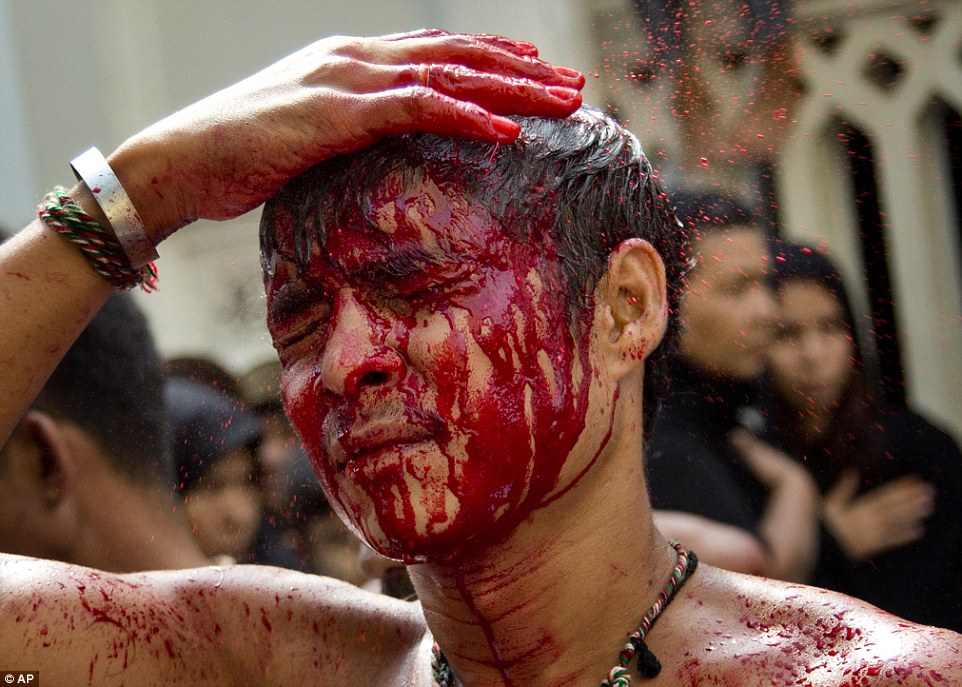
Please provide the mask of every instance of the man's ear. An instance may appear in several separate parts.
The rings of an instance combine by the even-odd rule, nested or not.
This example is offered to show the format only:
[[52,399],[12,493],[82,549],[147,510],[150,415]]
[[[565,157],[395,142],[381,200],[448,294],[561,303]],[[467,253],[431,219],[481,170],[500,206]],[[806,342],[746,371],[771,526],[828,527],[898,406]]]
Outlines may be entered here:
[[660,343],[668,322],[665,269],[661,257],[649,242],[636,238],[624,241],[610,254],[607,272],[599,282],[598,304],[603,308],[601,346],[607,359],[607,369],[616,379],[620,379],[642,362]]
[[35,486],[46,510],[54,510],[63,506],[65,501],[69,498],[75,477],[77,467],[72,448],[60,424],[50,416],[40,411],[30,409],[21,420],[21,430],[33,463],[30,467],[30,473],[35,481]]

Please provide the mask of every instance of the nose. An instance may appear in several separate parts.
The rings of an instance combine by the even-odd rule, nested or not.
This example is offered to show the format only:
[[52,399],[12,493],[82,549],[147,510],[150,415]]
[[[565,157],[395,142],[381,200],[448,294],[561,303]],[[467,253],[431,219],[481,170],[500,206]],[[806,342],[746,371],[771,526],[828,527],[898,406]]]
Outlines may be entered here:
[[397,384],[406,375],[406,364],[398,351],[387,343],[386,338],[392,327],[392,322],[388,316],[362,301],[354,290],[346,289],[338,294],[331,317],[331,330],[321,362],[321,380],[326,389],[342,396],[355,397],[366,389]]
[[818,365],[819,361],[824,359],[826,351],[826,337],[820,332],[811,328],[807,328],[803,333],[798,342],[798,353],[800,358],[809,370]]
[[766,283],[761,283],[753,290],[752,309],[752,318],[756,325],[767,329],[774,327],[777,316],[777,305],[775,296],[771,287]]

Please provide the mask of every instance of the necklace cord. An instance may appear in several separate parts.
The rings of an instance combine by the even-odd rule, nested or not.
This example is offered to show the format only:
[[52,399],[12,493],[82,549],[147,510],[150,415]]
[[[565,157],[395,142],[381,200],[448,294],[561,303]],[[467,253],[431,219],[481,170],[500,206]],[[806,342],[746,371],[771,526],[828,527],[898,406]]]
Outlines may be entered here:
[[687,559],[683,573],[677,577],[677,582],[674,574],[681,562],[681,552],[679,552],[679,558],[668,584],[674,583],[674,587],[670,590],[663,606],[652,618],[644,635],[636,636],[632,635],[629,640],[637,652],[638,671],[644,678],[652,678],[658,675],[661,669],[661,664],[659,660],[647,645],[644,638],[653,627],[660,614],[674,599],[677,594],[683,587],[698,565],[698,559],[694,552],[687,551]]

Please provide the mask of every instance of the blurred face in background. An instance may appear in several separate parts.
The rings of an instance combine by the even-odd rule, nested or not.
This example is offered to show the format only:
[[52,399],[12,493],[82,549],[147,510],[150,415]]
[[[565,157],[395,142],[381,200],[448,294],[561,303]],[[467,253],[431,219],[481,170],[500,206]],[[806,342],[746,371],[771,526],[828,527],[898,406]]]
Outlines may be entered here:
[[775,308],[774,296],[768,284],[769,256],[764,234],[757,227],[747,225],[712,229],[703,234],[694,246],[698,253],[697,265],[688,276],[688,287],[680,309],[682,351],[688,362],[699,370],[734,380],[746,380],[756,377],[764,371],[773,335]]
[[249,447],[241,447],[232,451],[211,467],[209,471],[189,492],[186,499],[187,513],[193,533],[206,556],[228,555],[239,562],[245,562],[253,546],[263,514],[264,505],[263,496],[254,478],[255,455]]
[[289,499],[290,485],[285,483],[291,462],[297,459],[296,450],[298,442],[293,429],[283,410],[275,410],[259,414],[264,423],[264,432],[259,445],[257,454],[262,473],[261,478],[266,507],[273,512],[281,512],[290,506]]
[[363,585],[368,579],[360,563],[360,542],[337,515],[329,510],[310,519],[306,526],[306,544],[312,570],[318,574],[343,580],[359,586]]
[[[796,61],[786,32],[752,37],[753,18],[745,12],[745,3],[728,0],[697,0],[684,3],[686,48],[678,85],[672,96],[675,110],[681,114],[686,146],[693,161],[701,156],[716,157],[735,153],[742,158],[757,159],[768,157],[784,138],[794,117],[803,87],[796,74]],[[770,23],[778,19],[761,11],[756,21]]]
[[778,392],[789,404],[801,410],[808,410],[820,416],[833,412],[849,384],[855,350],[850,327],[845,320],[844,311],[832,291],[813,280],[797,280],[785,283],[779,292],[778,301],[779,314],[775,342],[771,350],[770,365],[772,378]]

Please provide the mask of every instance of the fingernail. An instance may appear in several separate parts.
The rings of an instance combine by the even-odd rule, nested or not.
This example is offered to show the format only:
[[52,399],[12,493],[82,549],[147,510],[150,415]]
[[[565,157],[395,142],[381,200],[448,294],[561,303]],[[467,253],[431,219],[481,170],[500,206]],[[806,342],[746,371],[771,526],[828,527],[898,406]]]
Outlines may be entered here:
[[533,56],[537,56],[539,51],[537,47],[533,44],[528,42],[520,41],[512,41],[513,44],[521,51]]
[[570,88],[555,86],[546,88],[548,92],[555,97],[564,100],[574,100],[578,95],[578,91]]
[[561,66],[554,66],[553,68],[556,73],[567,78],[577,79],[583,75],[579,71],[569,68]]
[[515,122],[509,119],[500,116],[492,115],[490,119],[490,123],[493,130],[503,138],[510,140],[516,139],[520,132],[520,126]]

